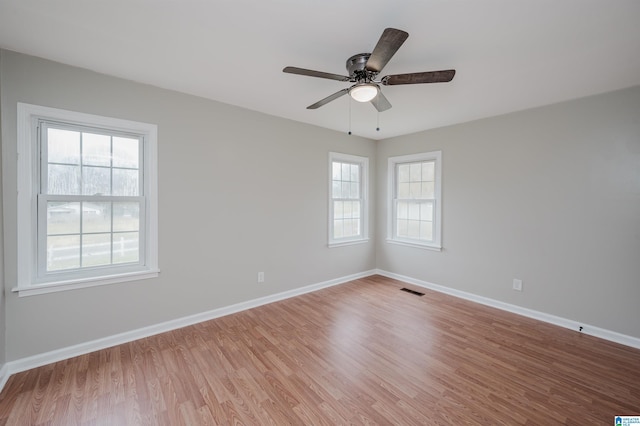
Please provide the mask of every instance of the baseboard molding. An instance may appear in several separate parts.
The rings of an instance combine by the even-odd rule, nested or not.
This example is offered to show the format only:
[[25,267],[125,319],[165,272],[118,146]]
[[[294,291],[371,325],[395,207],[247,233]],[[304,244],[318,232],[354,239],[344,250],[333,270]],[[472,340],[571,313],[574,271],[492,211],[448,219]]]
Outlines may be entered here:
[[360,273],[350,275],[267,296],[189,316],[126,332],[28,357],[5,363],[0,370],[0,390],[1,392],[9,377],[13,374],[74,357],[121,344],[206,321],[286,299],[355,280],[376,274],[375,270],[371,270]]
[[330,280],[220,308],[138,329],[16,360],[8,362],[0,367],[0,392],[11,375],[17,373],[59,361],[110,347],[228,315],[271,303],[341,284],[376,274],[478,303],[576,331],[583,327],[581,332],[590,335],[624,345],[640,349],[640,339],[630,336],[545,313],[514,305],[466,292],[383,270],[375,269]]
[[640,338],[633,337],[609,330],[586,324],[538,311],[526,308],[470,293],[398,274],[378,269],[374,272],[379,275],[398,280],[406,283],[429,289],[474,302],[545,322],[603,339],[624,345],[640,349]]
[[9,373],[9,369],[7,364],[3,364],[0,368],[0,392],[1,392],[8,380],[11,374]]

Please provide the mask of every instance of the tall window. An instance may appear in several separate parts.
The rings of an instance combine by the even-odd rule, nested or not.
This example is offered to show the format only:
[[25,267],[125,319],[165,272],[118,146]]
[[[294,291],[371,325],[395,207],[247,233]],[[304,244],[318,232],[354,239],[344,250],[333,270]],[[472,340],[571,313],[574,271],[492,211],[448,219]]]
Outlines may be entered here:
[[43,292],[61,287],[94,285],[99,283],[144,278],[144,274],[157,275],[157,224],[155,126],[144,124],[24,104],[19,104],[19,119],[22,123],[19,139],[21,154],[32,159],[19,164],[19,187],[30,190],[19,193],[19,208],[26,214],[19,216],[19,291]]
[[329,245],[333,246],[367,241],[367,215],[366,196],[368,173],[368,158],[331,152],[330,157],[330,169],[329,232]]
[[40,136],[40,187],[38,197],[38,219],[46,230],[40,236],[38,243],[38,257],[42,275],[56,271],[76,270],[109,265],[137,263],[140,259],[141,239],[145,221],[144,212],[143,179],[141,165],[142,136],[122,134],[103,129],[60,124],[43,120],[39,122]]
[[398,243],[427,248],[441,249],[441,151],[389,158],[389,210],[388,241]]

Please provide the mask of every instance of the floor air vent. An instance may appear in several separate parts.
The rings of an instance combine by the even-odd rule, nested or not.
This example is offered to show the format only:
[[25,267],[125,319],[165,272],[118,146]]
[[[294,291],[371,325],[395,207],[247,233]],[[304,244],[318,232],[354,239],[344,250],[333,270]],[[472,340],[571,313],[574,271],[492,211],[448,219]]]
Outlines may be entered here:
[[406,288],[402,288],[401,290],[418,296],[424,296],[425,293],[423,293]]

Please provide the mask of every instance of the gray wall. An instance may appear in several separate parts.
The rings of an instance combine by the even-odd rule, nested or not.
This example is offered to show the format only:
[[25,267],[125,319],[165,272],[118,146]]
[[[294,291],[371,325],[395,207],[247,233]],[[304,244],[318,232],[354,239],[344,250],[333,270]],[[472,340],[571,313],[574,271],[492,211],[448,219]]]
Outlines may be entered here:
[[[532,110],[376,142],[111,77],[12,52],[0,50],[0,103],[2,131],[5,297],[0,303],[0,319],[6,320],[6,337],[0,329],[0,363],[14,360],[310,284],[378,268],[630,335],[640,337],[640,175],[640,87]],[[21,298],[10,291],[16,280],[16,144],[16,105],[17,101],[159,124],[160,278]],[[386,244],[386,170],[388,157],[438,149],[443,150],[443,252],[436,252]],[[327,158],[329,150],[370,157],[371,221],[370,236],[376,243],[327,249]],[[511,291],[512,278],[524,279],[524,293]],[[264,285],[255,283],[258,270],[267,273]]]
[[[640,141],[640,86],[630,89],[555,105],[381,141],[377,153],[378,168],[377,265],[381,269],[640,338]],[[433,150],[443,150],[443,252],[436,252],[409,248],[385,243],[387,157]],[[524,291],[520,293],[511,289],[513,278],[523,279]]]
[[[226,105],[208,100],[143,85],[8,51],[1,51],[0,72],[2,89],[6,282],[6,357],[9,361],[264,296],[376,268],[374,243],[327,249],[327,225],[328,151],[335,151],[370,157],[371,176],[375,176],[375,142]],[[15,154],[16,102],[22,102],[157,124],[159,135],[159,253],[161,277],[154,279],[19,298],[9,290],[16,282],[16,175]],[[265,271],[266,283],[256,284],[257,271]]]

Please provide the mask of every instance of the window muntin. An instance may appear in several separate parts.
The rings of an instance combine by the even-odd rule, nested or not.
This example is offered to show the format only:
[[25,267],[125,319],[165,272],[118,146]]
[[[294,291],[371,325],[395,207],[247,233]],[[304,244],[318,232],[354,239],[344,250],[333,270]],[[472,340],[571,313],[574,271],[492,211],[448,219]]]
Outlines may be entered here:
[[441,151],[436,152],[389,158],[390,183],[389,188],[390,195],[389,228],[389,241],[440,249],[441,245],[440,238],[440,200],[441,184],[440,173]]
[[17,284],[13,289],[23,296],[149,278],[158,276],[157,125],[21,103],[18,103],[18,147]]
[[329,210],[330,214],[329,223],[329,246],[366,241],[366,181],[368,174],[368,159],[364,157],[334,153],[330,153],[330,189]]

